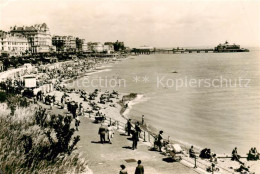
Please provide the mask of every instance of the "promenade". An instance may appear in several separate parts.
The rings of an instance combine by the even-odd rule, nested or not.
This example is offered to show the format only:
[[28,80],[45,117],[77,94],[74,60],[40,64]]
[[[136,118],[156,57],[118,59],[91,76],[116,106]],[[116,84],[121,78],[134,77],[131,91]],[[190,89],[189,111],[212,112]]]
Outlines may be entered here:
[[[101,144],[100,139],[98,132],[100,124],[94,123],[94,118],[90,118],[86,116],[79,116],[80,123],[79,130],[75,135],[80,135],[80,140],[77,145],[77,149],[82,157],[88,159],[88,166],[94,174],[113,174],[119,173],[121,164],[125,165],[129,174],[134,174],[138,159],[141,160],[147,174],[170,174],[175,173],[182,174],[191,174],[202,173],[194,170],[192,166],[188,167],[178,162],[166,162],[170,159],[166,156],[161,154],[157,151],[150,151],[149,149],[150,143],[146,142],[143,142],[143,139],[140,139],[136,150],[131,149],[132,145],[131,136],[126,136],[122,130],[114,130],[114,136],[112,140],[112,144],[107,143]],[[64,110],[60,110],[55,107],[51,110],[48,111],[53,114],[65,114]],[[39,102],[37,103],[46,109],[50,107]]]
[[[149,144],[145,143],[141,138],[138,144],[138,149],[134,150],[131,149],[132,145],[132,140],[122,132],[116,131],[113,139],[112,140],[112,144],[107,143],[103,144],[99,143],[99,138],[98,131],[100,124],[94,124],[92,120],[86,117],[79,117],[81,122],[79,128],[79,134],[81,139],[77,145],[78,149],[82,154],[85,158],[89,159],[89,167],[94,173],[101,174],[114,174],[119,173],[121,164],[125,165],[129,174],[133,174],[137,165],[137,160],[142,160],[143,166],[144,164],[145,173],[150,174],[170,174],[175,173],[182,174],[192,174],[197,173],[193,169],[186,166],[180,163],[176,162],[167,162],[162,160],[168,157],[163,155],[156,151],[149,151]],[[132,161],[127,163],[126,160]]]

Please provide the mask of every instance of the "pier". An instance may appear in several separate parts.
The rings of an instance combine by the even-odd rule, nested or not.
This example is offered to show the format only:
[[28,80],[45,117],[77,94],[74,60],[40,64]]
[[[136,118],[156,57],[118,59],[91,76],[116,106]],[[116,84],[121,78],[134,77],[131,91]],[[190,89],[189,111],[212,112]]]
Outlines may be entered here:
[[143,48],[145,49],[139,48],[135,48],[131,51],[134,52],[136,54],[169,54],[186,53],[204,53],[215,52],[214,49],[177,49],[179,48],[175,49],[176,48],[170,49],[159,49],[155,48],[153,49],[149,49]]
[[239,52],[249,52],[249,49],[241,48],[240,49],[240,45],[233,44],[229,44],[227,41],[223,44],[219,44],[217,47],[211,48],[185,48],[187,49],[176,47],[178,48],[159,48],[147,46],[143,46],[135,48],[134,47],[131,51],[138,55],[139,54],[167,54],[186,53],[207,53],[211,52],[218,53]]

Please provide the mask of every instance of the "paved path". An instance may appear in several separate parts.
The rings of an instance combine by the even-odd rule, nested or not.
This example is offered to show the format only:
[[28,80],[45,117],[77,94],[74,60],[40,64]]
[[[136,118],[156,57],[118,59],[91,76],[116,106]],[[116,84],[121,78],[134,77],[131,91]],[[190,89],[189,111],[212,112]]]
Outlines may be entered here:
[[[121,164],[125,164],[127,168],[129,174],[134,174],[135,168],[137,164],[137,160],[141,159],[145,169],[145,174],[174,174],[172,173],[181,174],[192,174],[197,173],[191,168],[189,168],[177,162],[166,162],[162,160],[167,156],[162,155],[158,152],[148,150],[148,146],[144,143],[139,141],[137,150],[129,149],[132,145],[132,141],[127,138],[131,138],[123,134],[116,131],[113,139],[112,140],[112,144],[103,144],[99,143],[98,129],[101,124],[96,124],[88,118],[84,117],[80,117],[81,123],[79,129],[79,134],[81,139],[77,146],[82,155],[88,159],[89,159],[89,167],[93,172],[95,174],[115,174],[119,173]],[[134,159],[133,162],[128,163],[124,160],[129,159]]]

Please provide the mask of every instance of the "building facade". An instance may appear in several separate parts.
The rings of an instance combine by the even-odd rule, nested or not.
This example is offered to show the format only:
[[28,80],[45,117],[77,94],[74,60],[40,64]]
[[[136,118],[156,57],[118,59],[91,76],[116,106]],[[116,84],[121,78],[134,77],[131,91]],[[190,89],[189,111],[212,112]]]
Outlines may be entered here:
[[66,51],[70,51],[75,52],[76,50],[76,38],[72,36],[68,36],[67,35],[65,44],[66,50]]
[[82,39],[82,50],[83,52],[87,52],[91,50],[90,49],[88,45],[88,44],[85,39]]
[[23,35],[19,33],[10,33],[2,31],[0,31],[0,53],[7,53],[11,56],[20,56],[29,52],[29,48],[30,50],[28,39]]
[[110,42],[105,42],[104,45],[104,52],[108,53],[109,54],[114,52],[114,43]]
[[89,41],[88,46],[92,52],[94,52],[99,53],[104,52],[104,45],[102,43],[98,42],[92,42],[94,43],[90,42]]
[[72,36],[53,36],[52,39],[52,43],[55,47],[56,45],[56,50],[59,52],[72,52],[76,51],[76,38]]
[[52,51],[53,47],[52,48],[52,43],[50,31],[48,27],[45,23],[41,24],[37,24],[29,27],[27,26],[19,27],[13,26],[15,27],[11,27],[10,32],[13,34],[20,34],[24,36],[28,39],[29,45],[29,51],[32,53],[41,53],[48,52]]

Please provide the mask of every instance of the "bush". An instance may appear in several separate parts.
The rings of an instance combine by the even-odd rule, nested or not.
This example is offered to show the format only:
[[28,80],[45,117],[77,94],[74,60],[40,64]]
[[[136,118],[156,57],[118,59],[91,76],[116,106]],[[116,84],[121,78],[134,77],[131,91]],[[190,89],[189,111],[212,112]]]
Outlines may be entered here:
[[25,98],[20,95],[8,94],[6,99],[7,105],[11,110],[11,115],[14,115],[15,109],[18,107],[28,107],[30,103],[27,98]]
[[[46,148],[51,150],[46,154],[43,154],[47,160],[52,160],[56,158],[59,154],[63,154],[66,153],[70,155],[74,148],[74,147],[80,139],[79,136],[73,137],[74,131],[75,133],[75,128],[71,128],[72,118],[71,116],[64,116],[60,115],[56,116],[57,115],[51,115],[50,118],[47,118],[46,110],[41,109],[35,113],[35,120],[36,124],[40,126],[41,128],[45,129],[45,135],[47,136],[48,140],[49,147]],[[71,144],[72,136],[73,138],[73,142]],[[44,150],[43,153],[45,153]]]
[[7,94],[4,92],[0,92],[0,101],[1,103],[6,101],[7,99]]
[[70,127],[72,119],[68,117],[57,116],[53,115],[51,116],[47,114],[45,110],[36,108],[36,113],[32,112],[35,108],[17,109],[15,113],[11,118],[8,114],[4,115],[0,114],[0,161],[2,173],[18,173],[29,174],[53,173],[80,173],[87,170],[87,163],[85,159],[80,158],[78,153],[74,152],[75,146],[79,140],[79,136],[74,136],[75,129]]

